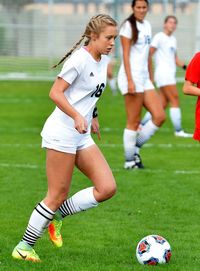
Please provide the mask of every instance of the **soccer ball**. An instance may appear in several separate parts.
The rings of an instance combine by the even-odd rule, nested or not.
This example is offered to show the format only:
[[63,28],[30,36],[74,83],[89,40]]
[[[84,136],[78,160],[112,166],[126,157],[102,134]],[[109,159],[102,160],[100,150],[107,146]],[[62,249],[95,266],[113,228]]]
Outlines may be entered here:
[[151,235],[144,237],[138,244],[136,250],[136,256],[140,264],[153,265],[169,263],[171,256],[171,249],[170,245],[166,239],[158,235]]

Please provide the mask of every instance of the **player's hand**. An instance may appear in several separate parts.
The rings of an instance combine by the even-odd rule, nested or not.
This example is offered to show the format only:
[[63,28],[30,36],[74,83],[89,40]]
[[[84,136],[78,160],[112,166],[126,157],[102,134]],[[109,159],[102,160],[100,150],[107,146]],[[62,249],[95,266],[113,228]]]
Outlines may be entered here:
[[129,80],[131,81],[128,81],[128,93],[131,94],[135,94],[136,92],[135,88],[135,84],[134,84],[133,80]]
[[99,141],[101,139],[100,128],[97,116],[96,118],[93,118],[92,120],[91,129],[92,133],[97,134]]
[[74,126],[77,131],[81,134],[83,134],[87,132],[88,126],[87,120],[80,114],[78,114],[74,119]]

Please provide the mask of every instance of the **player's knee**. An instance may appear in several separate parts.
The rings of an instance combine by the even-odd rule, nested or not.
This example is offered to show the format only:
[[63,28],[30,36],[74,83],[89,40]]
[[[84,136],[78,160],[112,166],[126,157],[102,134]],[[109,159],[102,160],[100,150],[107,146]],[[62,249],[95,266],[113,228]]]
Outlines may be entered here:
[[140,122],[139,118],[138,120],[134,121],[136,120],[132,121],[134,120],[131,121],[131,120],[127,122],[127,126],[126,124],[127,129],[128,129],[136,131],[138,129]]
[[48,203],[49,201],[50,205],[54,207],[54,209],[58,209],[66,199],[67,197],[66,189],[65,191],[64,189],[56,192],[55,191],[52,193],[48,193],[47,197],[48,199]]
[[102,188],[101,192],[102,200],[106,200],[114,196],[116,192],[117,188],[116,189],[116,184],[114,183],[112,184],[105,186],[107,187]]
[[164,111],[162,112],[161,113],[156,115],[156,116],[152,118],[154,123],[158,126],[160,127],[165,121],[166,119],[166,115]]

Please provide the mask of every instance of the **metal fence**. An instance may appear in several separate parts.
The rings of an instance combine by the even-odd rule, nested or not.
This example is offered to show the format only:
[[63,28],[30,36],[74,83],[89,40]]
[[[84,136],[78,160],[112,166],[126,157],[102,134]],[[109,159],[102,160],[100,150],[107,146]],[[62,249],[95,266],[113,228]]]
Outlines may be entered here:
[[[56,71],[52,71],[50,68],[54,62],[58,60],[79,38],[86,24],[91,16],[100,12],[111,14],[120,24],[131,12],[130,5],[131,1],[113,0],[78,1],[58,0],[0,0],[0,79],[22,78],[31,78],[42,79],[54,77]],[[174,14],[178,17],[179,23],[176,35],[178,42],[180,57],[188,60],[200,46],[200,21],[200,7],[198,2],[184,0],[170,1],[164,0],[162,1],[151,1],[150,10],[148,18],[152,25],[153,33],[161,30],[165,15],[170,14]],[[117,46],[117,56],[119,53],[119,46]]]

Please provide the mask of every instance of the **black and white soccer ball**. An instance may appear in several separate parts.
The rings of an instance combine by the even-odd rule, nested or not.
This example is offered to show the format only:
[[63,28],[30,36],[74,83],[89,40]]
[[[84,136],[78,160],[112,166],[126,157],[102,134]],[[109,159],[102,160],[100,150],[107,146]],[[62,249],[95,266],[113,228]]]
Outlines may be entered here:
[[149,265],[151,265],[164,264],[169,262],[172,254],[171,252],[171,248],[169,243],[166,239],[161,236],[157,235],[149,235],[145,237],[138,243],[136,250],[136,256],[140,264]]

